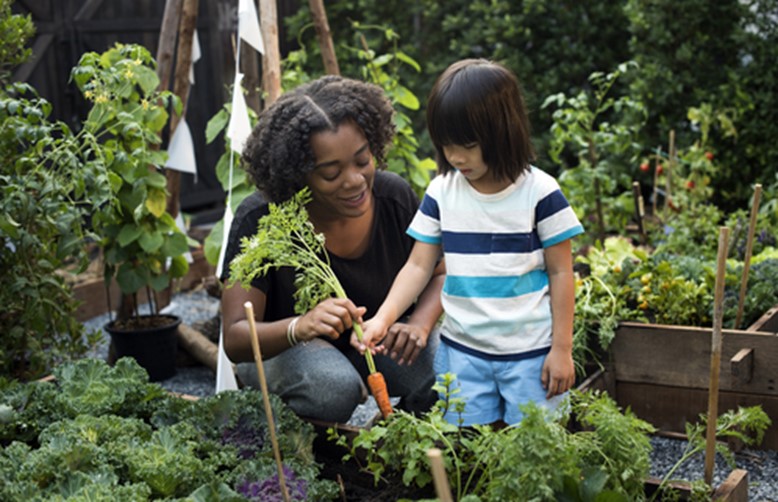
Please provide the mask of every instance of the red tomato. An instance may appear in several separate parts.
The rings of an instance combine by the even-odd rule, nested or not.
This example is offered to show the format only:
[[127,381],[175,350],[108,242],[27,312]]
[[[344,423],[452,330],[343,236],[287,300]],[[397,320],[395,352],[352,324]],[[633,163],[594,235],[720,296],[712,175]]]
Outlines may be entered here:
[[650,168],[650,166],[648,162],[643,162],[645,163],[641,163],[639,167],[642,172],[648,172]]
[[714,155],[713,153],[708,151],[709,152],[705,152],[705,157],[706,157],[708,161],[712,161],[714,159]]
[[686,188],[690,190],[692,190],[695,186],[695,182],[692,180],[688,180],[686,184]]
[[663,168],[662,164],[658,164],[656,168],[656,171],[658,175],[661,175],[663,172]]

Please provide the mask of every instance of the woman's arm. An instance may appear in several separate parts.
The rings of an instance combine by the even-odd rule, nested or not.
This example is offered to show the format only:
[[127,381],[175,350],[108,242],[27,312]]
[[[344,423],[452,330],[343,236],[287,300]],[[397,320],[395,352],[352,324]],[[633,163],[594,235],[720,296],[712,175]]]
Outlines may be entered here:
[[[257,332],[260,342],[262,356],[266,359],[276,355],[291,347],[286,332],[295,316],[271,322],[264,322],[266,303],[266,295],[260,290],[254,287],[246,290],[238,282],[223,290],[221,301],[225,343],[225,352],[233,362],[253,361],[249,326],[244,306],[246,301],[250,301],[253,307]],[[343,331],[351,328],[354,319],[360,320],[366,308],[357,308],[350,300],[331,298],[320,303],[310,311],[301,316],[294,327],[295,338],[299,342],[304,342],[319,336],[326,336],[332,339],[337,339]]]
[[572,260],[572,247],[570,239],[544,249],[544,253],[549,282],[552,322],[552,345],[543,367],[541,378],[543,384],[547,391],[547,398],[566,392],[575,384],[575,370],[572,356],[573,334],[573,323],[575,304],[575,287]]

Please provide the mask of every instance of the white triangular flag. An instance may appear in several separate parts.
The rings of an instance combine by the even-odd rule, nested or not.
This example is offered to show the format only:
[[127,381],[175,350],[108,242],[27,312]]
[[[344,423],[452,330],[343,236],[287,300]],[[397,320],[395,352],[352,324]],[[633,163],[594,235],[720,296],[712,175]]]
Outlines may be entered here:
[[224,351],[223,332],[223,325],[220,330],[217,360],[216,382],[215,389],[215,393],[219,393],[223,391],[232,390],[237,390],[238,387],[232,363]]
[[259,25],[256,8],[253,0],[239,0],[238,13],[238,31],[239,39],[242,39],[263,55],[265,51],[262,36]]
[[189,74],[189,78],[190,84],[194,85],[195,81],[194,69],[194,65],[201,57],[201,48],[199,43],[199,39],[197,30],[195,30],[193,35],[192,48],[192,63],[190,67]]
[[196,159],[195,157],[194,146],[190,130],[185,119],[182,119],[176,127],[168,147],[168,159],[165,164],[165,167],[187,173],[194,174],[196,183],[197,177]]
[[228,198],[223,218],[223,230],[222,241],[215,274],[217,278],[221,277],[224,265],[223,263],[225,256],[228,241],[233,218],[233,212],[230,206],[230,196]]
[[241,155],[246,140],[251,132],[251,127],[247,107],[243,93],[241,82],[243,77],[243,73],[236,73],[233,91],[231,113],[230,119],[226,133],[227,136],[230,140],[232,150]]
[[[183,213],[179,212],[175,219],[176,224],[179,229],[184,235],[189,235],[183,217]],[[190,264],[194,262],[191,252],[187,251],[184,255],[186,262]]]

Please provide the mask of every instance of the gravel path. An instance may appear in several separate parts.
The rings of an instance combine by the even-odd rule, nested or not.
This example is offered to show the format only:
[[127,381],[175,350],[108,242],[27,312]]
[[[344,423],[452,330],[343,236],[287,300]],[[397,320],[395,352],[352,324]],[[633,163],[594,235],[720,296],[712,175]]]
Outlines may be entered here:
[[[735,455],[736,468],[748,470],[749,488],[749,500],[756,502],[778,502],[778,452],[745,449]],[[203,289],[197,289],[175,295],[170,305],[165,310],[181,317],[184,323],[191,325],[211,319],[218,315],[218,301],[211,297]],[[179,367],[175,376],[159,383],[169,391],[201,397],[212,395],[215,390],[215,375],[209,368],[203,366]],[[686,445],[686,441],[661,437],[653,437],[651,441],[653,447],[651,476],[662,478],[682,456]],[[702,479],[704,475],[704,455],[701,454],[690,459],[675,471],[674,479]],[[348,424],[358,426],[368,423],[379,412],[371,397],[366,403],[358,407]],[[714,486],[718,486],[733,469],[717,456],[714,472]],[[108,314],[91,319],[84,323],[89,329],[100,329],[109,321]],[[106,358],[108,350],[108,338],[106,334],[104,341],[88,355],[92,357]],[[778,420],[778,416],[771,419]]]

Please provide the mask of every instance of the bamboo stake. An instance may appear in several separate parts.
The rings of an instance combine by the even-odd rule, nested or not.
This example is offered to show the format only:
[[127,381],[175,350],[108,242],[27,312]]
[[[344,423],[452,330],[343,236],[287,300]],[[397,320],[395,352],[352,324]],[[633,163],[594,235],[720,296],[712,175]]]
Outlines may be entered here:
[[281,82],[280,55],[278,37],[277,12],[276,2],[273,0],[259,0],[261,30],[263,38],[265,50],[263,57],[263,76],[264,88],[267,95],[265,102],[265,109],[276,101],[281,94]]
[[675,131],[671,130],[669,134],[669,140],[668,161],[665,170],[665,212],[669,211],[671,202],[672,190],[671,178],[675,167],[675,158],[676,154],[675,143]]
[[447,477],[443,463],[441,450],[437,448],[431,448],[427,451],[427,455],[430,461],[436,493],[440,502],[453,502],[452,495],[449,486]]
[[762,188],[762,184],[756,184],[754,190],[754,194],[750,217],[749,228],[745,253],[743,273],[741,279],[738,308],[734,328],[738,329],[741,323],[743,314],[745,298],[749,273],[750,269],[750,264],[753,247],[753,241],[757,224],[758,210],[760,202]]
[[657,209],[658,187],[657,189],[658,181],[658,168],[660,164],[661,158],[661,147],[659,147],[655,157],[653,179],[653,183],[652,210],[652,214],[654,217],[658,217]]
[[632,188],[635,211],[635,216],[638,228],[638,232],[640,237],[640,242],[645,243],[645,235],[643,219],[644,217],[644,203],[639,182],[633,181]]
[[309,4],[318,38],[324,67],[326,73],[332,75],[340,75],[340,72],[336,55],[334,49],[329,25],[323,0],[309,0]]
[[717,261],[716,281],[715,286],[711,355],[709,392],[708,401],[708,421],[707,425],[705,467],[704,474],[706,483],[710,485],[712,481],[715,456],[716,430],[716,425],[718,414],[718,402],[719,380],[721,357],[722,335],[723,304],[727,249],[730,230],[726,227],[720,227]]
[[258,372],[263,401],[274,455],[276,461],[278,473],[279,483],[284,501],[289,502],[290,498],[287,490],[278,441],[275,434],[275,428],[272,410],[269,399],[266,380],[255,322],[254,312],[252,303],[247,301],[244,305],[248,323],[250,328],[250,335],[253,353]]

